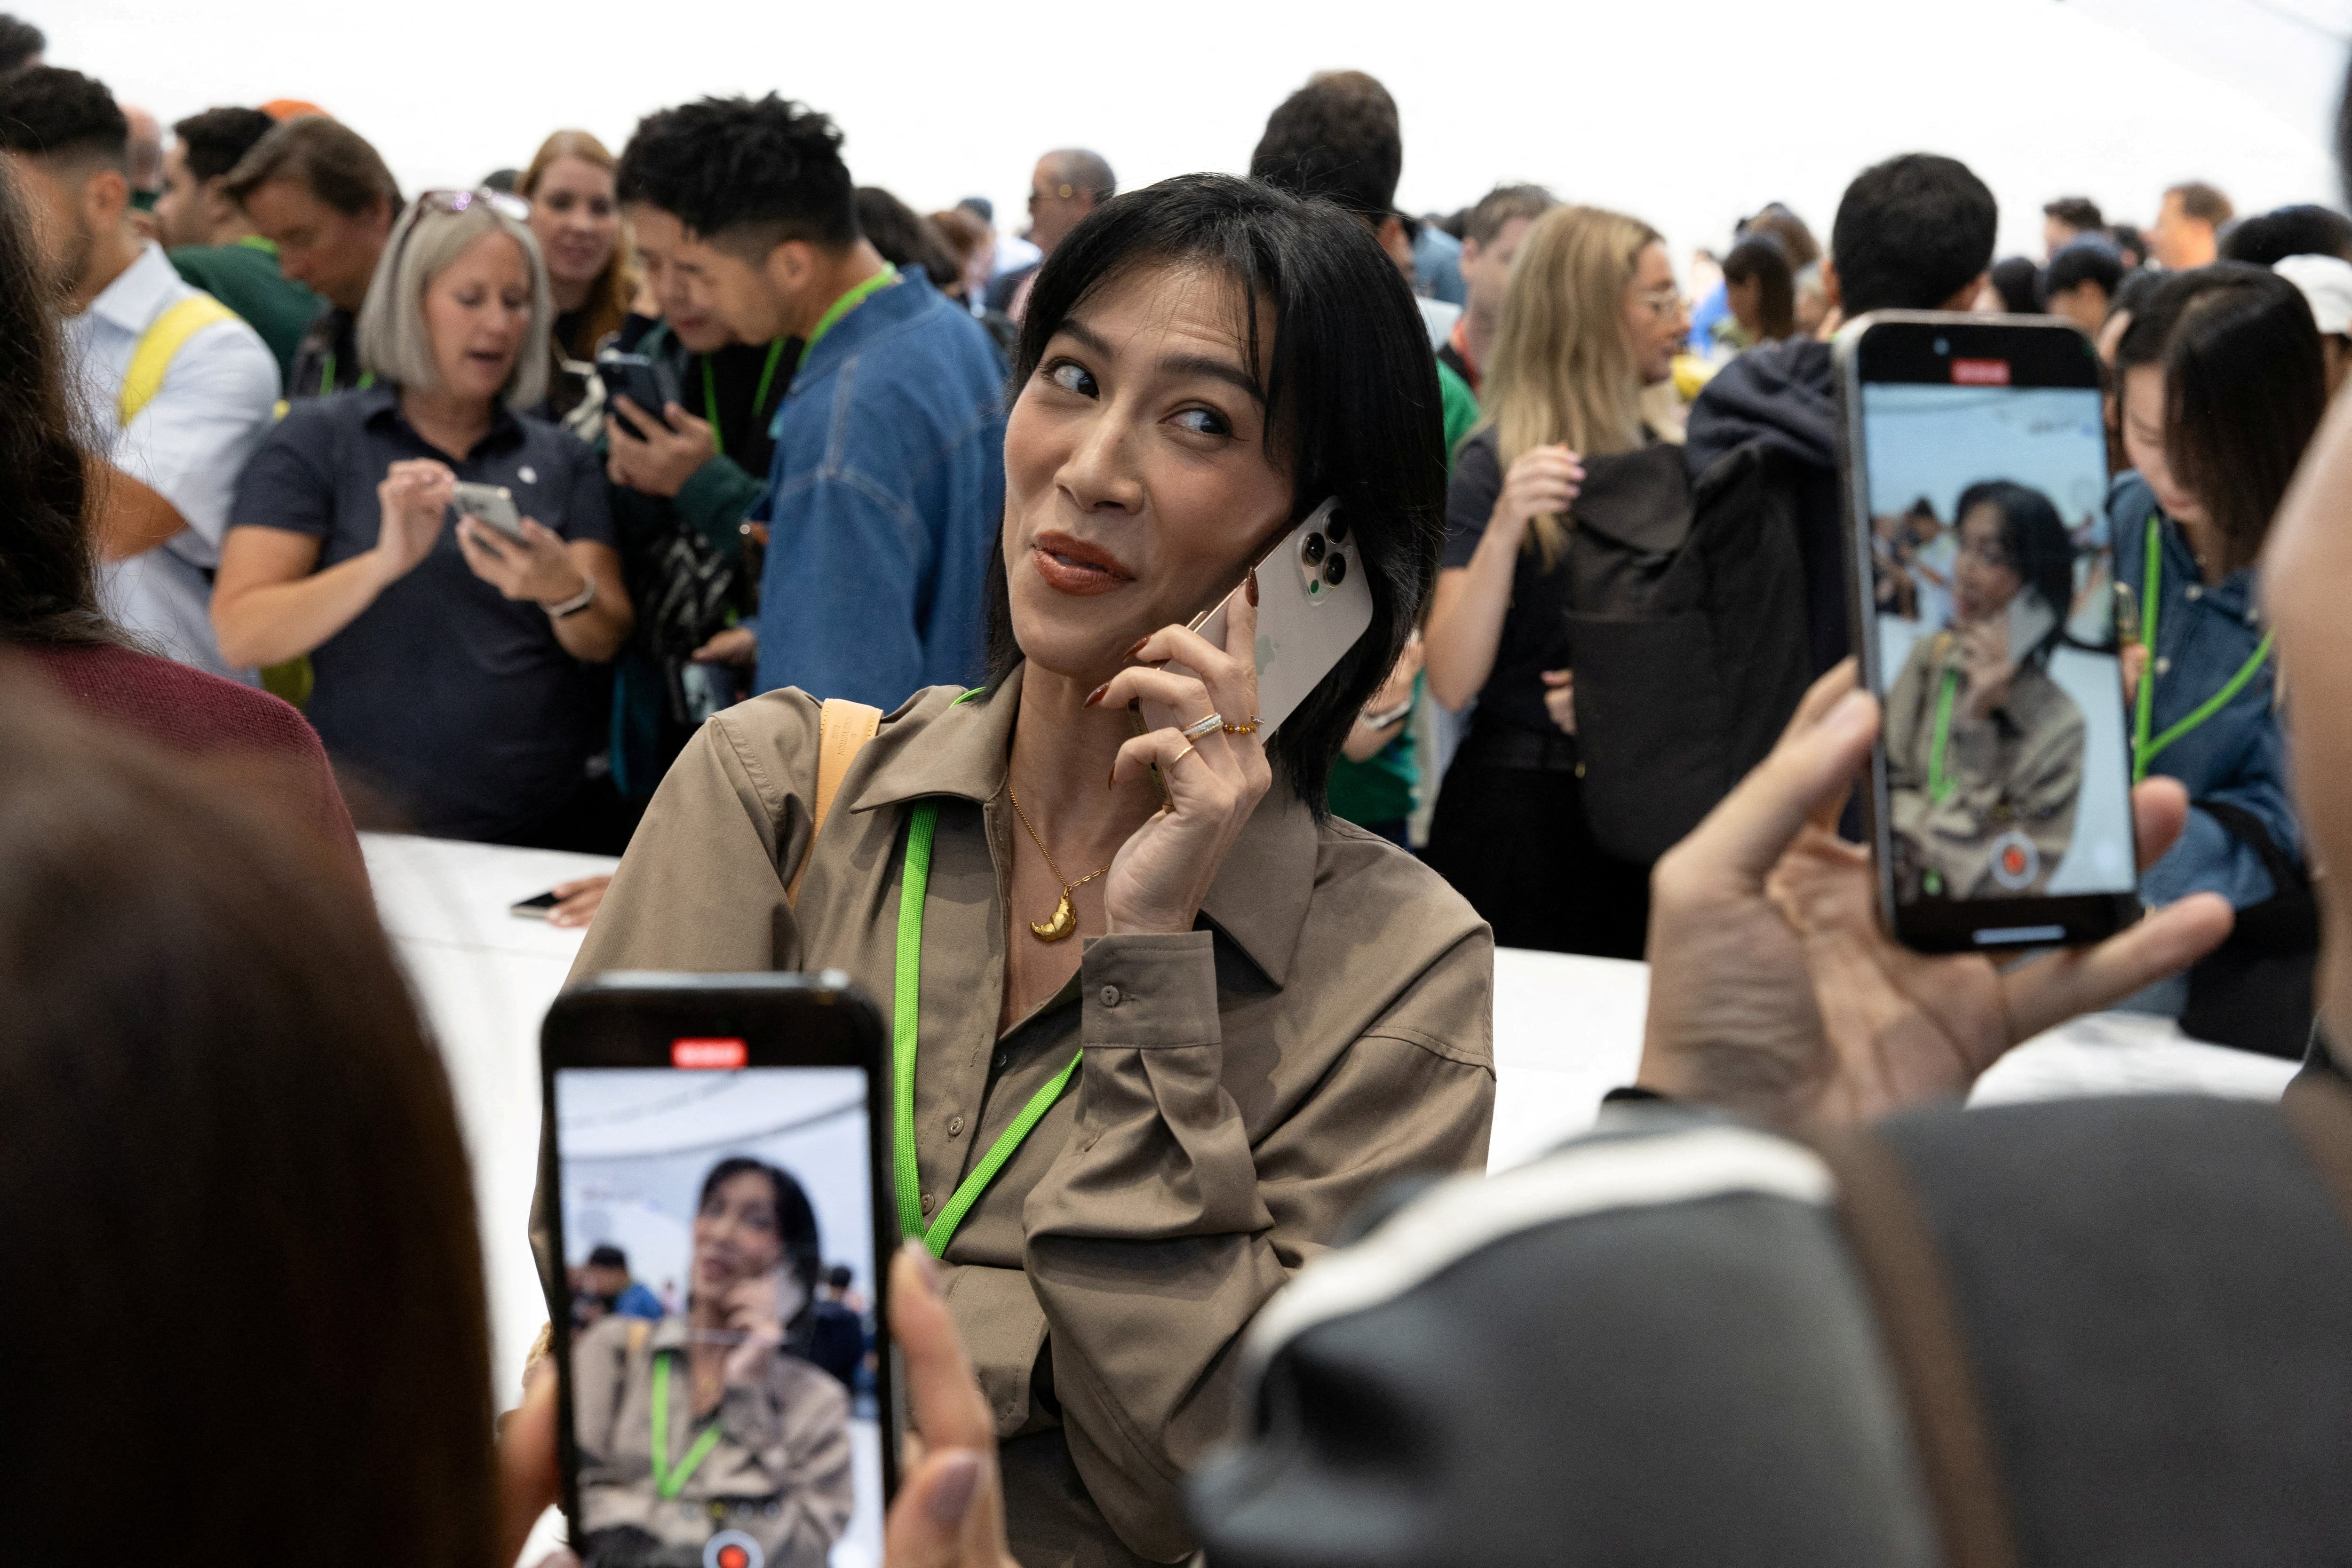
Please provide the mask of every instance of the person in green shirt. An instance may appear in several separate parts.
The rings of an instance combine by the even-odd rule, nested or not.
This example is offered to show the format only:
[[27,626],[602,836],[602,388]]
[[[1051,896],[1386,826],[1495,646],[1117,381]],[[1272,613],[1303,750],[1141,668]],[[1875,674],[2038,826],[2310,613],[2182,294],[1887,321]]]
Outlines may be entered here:
[[164,154],[164,188],[153,209],[160,235],[173,266],[186,282],[214,296],[254,328],[278,361],[282,386],[290,384],[292,363],[304,332],[320,309],[320,299],[310,289],[281,276],[276,246],[257,235],[240,206],[221,189],[228,172],[276,123],[258,109],[213,108],[173,125],[174,143]]

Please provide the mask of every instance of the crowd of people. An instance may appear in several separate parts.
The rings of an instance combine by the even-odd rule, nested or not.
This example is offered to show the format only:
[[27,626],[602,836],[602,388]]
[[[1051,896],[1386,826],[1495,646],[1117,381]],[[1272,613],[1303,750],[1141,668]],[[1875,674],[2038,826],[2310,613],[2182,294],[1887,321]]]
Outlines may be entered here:
[[[1041,156],[1020,239],[978,198],[928,214],[852,178],[840,127],[783,97],[705,99],[646,114],[618,151],[569,129],[471,189],[409,193],[363,135],[305,102],[214,108],[163,128],[0,16],[0,632],[23,657],[0,676],[0,1252],[51,1289],[55,1327],[3,1353],[13,1545],[36,1563],[82,1553],[94,1519],[197,1560],[504,1565],[556,1490],[552,1380],[539,1378],[495,1442],[478,1238],[448,1084],[368,905],[354,826],[624,854],[558,912],[588,930],[574,971],[837,969],[889,1006],[913,1108],[898,1164],[925,1227],[890,1275],[918,1442],[888,1528],[891,1563],[1766,1561],[1896,1563],[2330,1561],[2352,1554],[2335,1482],[2352,1447],[2352,1343],[2316,1300],[2352,1275],[2352,1117],[2329,1040],[2352,1040],[2352,912],[2321,870],[2352,848],[2334,763],[2352,761],[2351,507],[2352,221],[2317,205],[2241,217],[2210,184],[2174,187],[2144,234],[2074,196],[2048,204],[2045,258],[1996,260],[1997,202],[1958,160],[1909,152],[1860,171],[1819,239],[1777,203],[1686,273],[1643,218],[1505,183],[1449,218],[1401,213],[1398,105],[1363,72],[1321,72],[1272,110],[1245,175],[1193,173],[1124,193],[1095,152]],[[2076,517],[2013,484],[1874,520],[1883,612],[1955,632],[2020,594],[2119,603],[2146,919],[2099,946],[2011,966],[1905,952],[1875,924],[1871,860],[1836,828],[1882,721],[1853,669],[1831,332],[1881,308],[2045,315],[2074,323],[2104,368],[2114,486]],[[1496,945],[1650,960],[1643,1061],[1598,1137],[1486,1184]],[[2309,1062],[2285,1109],[2154,1102],[1963,1115],[1944,1106],[2011,1044],[2079,1012],[2121,1003]],[[1370,625],[1269,738],[1257,709],[1255,561],[1327,500],[1370,587]],[[1597,549],[1698,532],[1754,540],[1713,638],[1613,642]],[[593,1418],[638,1396],[639,1344],[713,1307],[642,1284],[615,1247],[545,1272],[608,1375],[574,1387]],[[873,1385],[872,1344],[810,1239],[797,1301],[835,1327],[830,1354],[747,1343],[727,1371],[834,1408]],[[2006,745],[2082,718],[2028,655],[1969,723]],[[1644,775],[1640,737],[1712,725],[1722,778]],[[1920,684],[1906,669],[1885,712],[1889,768],[1907,767]],[[827,1451],[821,1513],[848,1516],[848,1459]],[[887,716],[845,756],[840,702]],[[1192,628],[1234,585],[1222,646]],[[154,1279],[215,1281],[157,1312]]]

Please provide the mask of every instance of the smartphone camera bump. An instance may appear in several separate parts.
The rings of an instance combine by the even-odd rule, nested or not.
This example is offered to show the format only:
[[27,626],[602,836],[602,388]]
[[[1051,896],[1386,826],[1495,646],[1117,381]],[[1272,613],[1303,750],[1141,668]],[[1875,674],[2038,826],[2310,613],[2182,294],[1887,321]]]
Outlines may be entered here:
[[1325,562],[1331,550],[1323,533],[1310,531],[1300,545],[1301,575],[1309,603],[1320,602],[1325,591]]

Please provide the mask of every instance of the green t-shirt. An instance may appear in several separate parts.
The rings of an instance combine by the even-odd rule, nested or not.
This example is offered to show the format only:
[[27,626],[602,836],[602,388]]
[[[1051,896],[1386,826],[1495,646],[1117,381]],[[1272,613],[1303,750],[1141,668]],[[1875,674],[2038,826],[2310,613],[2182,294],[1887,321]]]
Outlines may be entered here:
[[178,247],[168,252],[168,258],[185,282],[212,295],[256,329],[279,363],[282,388],[290,383],[293,361],[305,331],[320,308],[320,298],[302,285],[286,279],[279,271],[275,246],[257,236],[227,246]]
[[[1334,761],[1328,789],[1331,812],[1343,820],[1361,825],[1393,821],[1409,816],[1414,808],[1419,777],[1413,722],[1410,716],[1397,735],[1378,753],[1360,763],[1342,757]],[[1437,363],[1449,472],[1456,451],[1475,424],[1480,412],[1475,395],[1459,374],[1442,361]],[[1414,690],[1417,699],[1422,686],[1417,676]]]

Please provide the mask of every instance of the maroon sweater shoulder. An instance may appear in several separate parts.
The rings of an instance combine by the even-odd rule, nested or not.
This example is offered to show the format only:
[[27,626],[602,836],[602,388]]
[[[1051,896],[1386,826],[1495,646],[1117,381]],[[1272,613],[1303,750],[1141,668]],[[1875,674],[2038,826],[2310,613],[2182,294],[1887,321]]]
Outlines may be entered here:
[[175,750],[198,755],[247,754],[282,767],[291,798],[287,802],[331,841],[358,854],[357,836],[319,736],[295,707],[268,693],[131,649],[108,645],[19,645],[19,649],[82,710],[110,725]]

